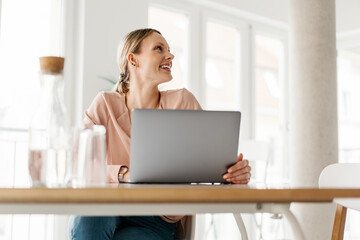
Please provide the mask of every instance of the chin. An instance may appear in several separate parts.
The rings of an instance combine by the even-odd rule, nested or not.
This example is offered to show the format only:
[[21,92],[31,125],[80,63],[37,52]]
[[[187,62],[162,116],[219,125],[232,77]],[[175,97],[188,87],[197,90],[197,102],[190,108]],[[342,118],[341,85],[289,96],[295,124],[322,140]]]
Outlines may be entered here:
[[172,75],[169,75],[165,76],[158,76],[153,78],[154,83],[158,84],[157,85],[170,82],[173,78],[173,76]]
[[169,82],[173,79],[172,75],[170,78],[160,80],[160,82],[159,80],[160,84]]

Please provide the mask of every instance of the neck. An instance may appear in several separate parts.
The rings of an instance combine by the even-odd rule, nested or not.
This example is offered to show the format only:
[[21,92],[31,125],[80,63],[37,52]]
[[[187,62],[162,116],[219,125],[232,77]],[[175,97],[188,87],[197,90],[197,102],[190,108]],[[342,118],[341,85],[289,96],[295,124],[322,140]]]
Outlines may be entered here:
[[160,103],[160,99],[159,92],[157,86],[145,86],[141,85],[141,86],[138,85],[134,82],[131,83],[131,88],[127,94],[126,95],[126,103],[129,110],[130,111],[135,108],[149,108],[149,109],[153,108],[158,108]]

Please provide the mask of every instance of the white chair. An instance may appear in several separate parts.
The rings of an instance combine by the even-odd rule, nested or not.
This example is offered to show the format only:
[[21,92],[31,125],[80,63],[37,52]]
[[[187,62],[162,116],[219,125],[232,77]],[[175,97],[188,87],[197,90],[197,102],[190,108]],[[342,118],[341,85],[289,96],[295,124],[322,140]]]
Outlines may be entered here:
[[[319,178],[319,187],[324,188],[360,188],[360,163],[339,163],[327,166],[322,172]],[[360,211],[360,199],[335,199],[334,201],[336,204],[334,223],[332,231],[332,240],[343,240],[346,218],[346,214],[348,208]]]

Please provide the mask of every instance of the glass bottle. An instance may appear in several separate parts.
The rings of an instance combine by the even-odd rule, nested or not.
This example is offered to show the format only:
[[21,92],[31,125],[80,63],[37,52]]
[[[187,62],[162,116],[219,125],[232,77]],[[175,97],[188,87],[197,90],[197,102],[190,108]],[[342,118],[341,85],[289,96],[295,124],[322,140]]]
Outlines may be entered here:
[[64,104],[64,81],[63,76],[64,58],[58,57],[40,57],[40,73],[41,93],[39,103],[30,123],[29,134],[29,158],[28,165],[33,187],[34,186],[61,187],[65,185],[65,180],[68,162],[70,155],[70,127]]

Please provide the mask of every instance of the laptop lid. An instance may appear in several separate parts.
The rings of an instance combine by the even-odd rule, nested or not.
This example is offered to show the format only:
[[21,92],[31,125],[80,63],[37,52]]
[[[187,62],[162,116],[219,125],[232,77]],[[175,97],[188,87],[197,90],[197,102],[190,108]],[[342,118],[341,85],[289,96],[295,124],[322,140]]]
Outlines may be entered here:
[[130,182],[137,183],[226,183],[222,176],[226,172],[228,167],[237,161],[237,157],[239,133],[241,113],[233,111],[213,111],[179,110],[139,109],[134,109],[132,113],[131,145],[130,156]]

